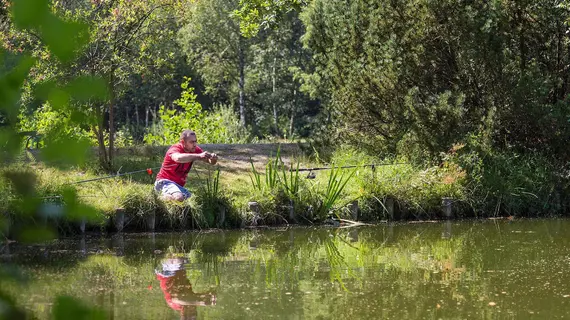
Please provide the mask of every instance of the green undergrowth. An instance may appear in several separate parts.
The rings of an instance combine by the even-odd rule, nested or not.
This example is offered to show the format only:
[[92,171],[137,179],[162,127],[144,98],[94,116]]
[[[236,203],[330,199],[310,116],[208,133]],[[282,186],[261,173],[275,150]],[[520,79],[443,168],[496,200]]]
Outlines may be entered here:
[[[562,215],[570,206],[566,199],[569,193],[568,180],[548,161],[537,155],[523,157],[505,153],[493,153],[460,146],[436,165],[418,166],[401,159],[380,159],[349,147],[339,148],[333,155],[330,163],[309,162],[305,159],[285,162],[278,150],[261,171],[252,165],[248,173],[230,175],[216,167],[199,166],[191,172],[188,179],[192,197],[181,203],[163,200],[152,190],[157,168],[149,175],[145,169],[157,164],[158,156],[149,158],[130,156],[116,160],[120,169],[116,174],[134,171],[142,171],[129,175],[114,177],[99,173],[89,165],[64,170],[45,166],[40,163],[15,163],[2,169],[0,212],[12,217],[12,228],[19,224],[56,225],[61,233],[75,233],[82,219],[88,218],[88,229],[113,230],[113,220],[118,212],[126,213],[125,230],[149,230],[149,220],[154,216],[156,229],[169,230],[242,227],[252,225],[306,224],[321,223],[330,217],[375,221],[390,219],[422,220],[443,218],[442,199],[449,199],[456,217],[480,217],[514,215],[521,216]],[[70,214],[60,210],[68,199],[75,199],[70,194],[77,194],[72,219],[63,220]],[[13,195],[26,193],[26,202]],[[302,169],[315,167],[326,168],[309,172]],[[354,203],[358,203],[358,212],[354,211]],[[39,208],[32,212],[27,208]]]

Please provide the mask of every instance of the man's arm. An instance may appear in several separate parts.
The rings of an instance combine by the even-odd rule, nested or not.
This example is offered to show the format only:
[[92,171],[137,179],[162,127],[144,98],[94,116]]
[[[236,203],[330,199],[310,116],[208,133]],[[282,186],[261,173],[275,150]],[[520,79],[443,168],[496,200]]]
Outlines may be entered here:
[[196,160],[201,160],[207,163],[214,164],[216,164],[218,158],[216,154],[207,152],[204,152],[196,154],[184,153],[175,153],[171,154],[171,156],[172,160],[178,163],[187,163],[192,162]]
[[172,153],[171,156],[172,160],[178,163],[187,163],[192,162],[196,160],[202,160],[206,161],[206,159],[210,158],[211,154],[206,153],[208,152],[203,152],[201,153],[196,154],[186,153]]

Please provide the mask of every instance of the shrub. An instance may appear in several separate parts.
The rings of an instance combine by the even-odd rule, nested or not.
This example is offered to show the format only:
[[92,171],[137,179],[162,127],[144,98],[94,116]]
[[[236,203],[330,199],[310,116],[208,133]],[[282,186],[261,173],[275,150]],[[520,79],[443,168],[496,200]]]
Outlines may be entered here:
[[196,101],[197,96],[194,93],[194,88],[189,86],[190,78],[185,77],[185,81],[181,86],[183,89],[182,96],[174,102],[180,109],[167,109],[162,105],[159,110],[159,115],[160,121],[152,126],[148,133],[144,136],[144,142],[148,144],[161,145],[166,145],[176,143],[179,139],[180,132],[185,129],[191,129],[195,131],[202,143],[237,143],[249,141],[246,129],[240,126],[237,116],[230,107],[224,106],[218,106],[211,112],[204,111],[200,103]]

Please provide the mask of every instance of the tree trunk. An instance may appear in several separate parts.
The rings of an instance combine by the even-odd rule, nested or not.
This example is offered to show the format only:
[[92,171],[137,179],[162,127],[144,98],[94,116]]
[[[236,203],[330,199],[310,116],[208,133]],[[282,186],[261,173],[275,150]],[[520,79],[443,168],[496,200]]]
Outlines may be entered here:
[[276,65],[277,57],[274,57],[273,65],[272,70],[272,90],[273,110],[274,125],[275,135],[279,137],[280,137],[280,133],[278,123],[278,116],[276,100]]
[[150,107],[147,105],[146,104],[145,111],[145,127],[148,127],[149,125],[149,117]]
[[525,29],[524,16],[522,11],[523,10],[519,8],[517,11],[517,15],[520,25],[519,43],[520,59],[520,70],[522,74],[526,69],[526,58],[527,54],[525,36]]
[[293,91],[293,100],[291,109],[291,113],[289,125],[289,139],[291,139],[293,135],[294,125],[294,118],[296,110],[297,96],[297,91],[295,88]]
[[564,76],[563,81],[563,90],[565,97],[567,94],[570,81],[570,72],[568,72],[568,69],[570,65],[570,38],[569,40],[570,36],[569,37],[567,32],[566,34],[567,36],[566,43],[568,43],[567,49],[566,60],[565,66],[563,68],[563,72]]
[[96,107],[96,111],[98,120],[97,126],[93,127],[93,131],[95,132],[97,138],[99,151],[99,162],[102,167],[106,168],[108,161],[104,138],[104,128],[103,124],[104,120],[103,112],[100,107]]
[[[156,108],[151,109],[151,113],[152,119],[151,118],[152,123],[155,123],[157,118],[157,115],[159,111],[160,108],[157,104]],[[165,104],[161,102],[160,105],[161,105]]]
[[125,106],[125,122],[127,126],[128,126],[130,122],[129,115],[129,107],[127,103]]
[[138,107],[135,107],[135,121],[137,128],[140,126],[140,122],[139,113]]
[[245,118],[245,99],[244,95],[245,75],[245,61],[243,49],[240,42],[239,51],[239,78],[238,82],[239,92],[239,106],[240,122],[240,126],[245,127],[246,123]]
[[114,106],[115,102],[114,91],[114,72],[115,68],[112,66],[109,79],[109,140],[108,161],[109,169],[112,168],[113,163],[114,143],[115,128],[114,127]]
[[[559,20],[557,23],[557,62],[556,71],[559,76],[561,82],[556,99],[557,100],[563,100],[566,95],[566,79],[567,81],[566,73],[566,69],[564,61],[564,36],[566,31]],[[555,103],[556,101],[552,102]]]

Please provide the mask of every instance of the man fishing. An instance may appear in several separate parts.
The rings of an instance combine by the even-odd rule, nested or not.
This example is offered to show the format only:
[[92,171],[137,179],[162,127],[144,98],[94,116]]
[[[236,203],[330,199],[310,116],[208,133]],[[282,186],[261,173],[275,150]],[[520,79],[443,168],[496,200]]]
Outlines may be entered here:
[[155,190],[160,193],[164,199],[179,201],[183,201],[192,195],[185,187],[186,179],[194,161],[200,160],[213,165],[217,163],[218,158],[216,154],[203,151],[197,144],[196,132],[190,130],[184,130],[180,136],[180,142],[170,147],[165,155],[162,166],[156,178],[155,185]]

